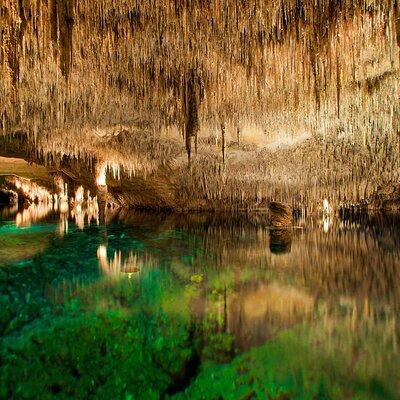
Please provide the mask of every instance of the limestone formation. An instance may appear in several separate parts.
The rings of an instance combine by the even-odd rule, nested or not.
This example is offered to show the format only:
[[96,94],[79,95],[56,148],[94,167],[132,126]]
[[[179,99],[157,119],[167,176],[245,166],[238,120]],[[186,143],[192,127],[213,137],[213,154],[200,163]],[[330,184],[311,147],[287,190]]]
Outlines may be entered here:
[[333,208],[345,203],[357,203],[371,197],[380,186],[397,187],[400,181],[399,100],[399,58],[400,30],[398,2],[391,0],[289,0],[285,1],[181,0],[64,0],[3,0],[0,6],[0,153],[37,161],[56,169],[58,164],[80,164],[89,186],[93,184],[96,162],[105,162],[107,179],[124,182],[113,186],[128,205],[150,204],[135,192],[136,183],[145,182],[160,207],[253,209],[272,200],[295,206],[304,205],[314,211],[323,198],[329,198]]
[[292,213],[292,208],[284,204],[276,202],[271,202],[269,206],[270,216],[270,225],[275,228],[284,228],[288,227],[292,224],[293,218]]

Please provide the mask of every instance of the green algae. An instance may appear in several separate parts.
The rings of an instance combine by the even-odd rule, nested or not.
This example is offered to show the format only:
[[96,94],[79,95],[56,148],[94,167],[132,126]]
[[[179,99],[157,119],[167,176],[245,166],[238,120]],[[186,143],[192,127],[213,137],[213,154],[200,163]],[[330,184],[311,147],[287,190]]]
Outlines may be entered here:
[[[192,350],[188,340],[187,315],[169,315],[162,310],[160,292],[173,298],[176,287],[158,271],[154,271],[139,283],[131,280],[112,281],[95,284],[65,303],[60,316],[47,316],[17,334],[8,337],[3,341],[0,362],[2,366],[0,373],[0,398],[16,397],[21,398],[36,398],[37,393],[42,393],[41,398],[108,398],[123,399],[129,396],[136,398],[158,398],[160,393],[165,392],[190,358]],[[148,295],[137,298],[140,291],[145,291]],[[99,309],[98,297],[102,296],[102,305]]]
[[[361,330],[353,335],[352,340],[341,340],[346,333],[345,327],[338,325],[334,336],[327,334],[327,330],[318,325],[311,330],[308,326],[301,326],[279,334],[277,338],[266,344],[241,355],[229,363],[222,365],[211,363],[203,365],[201,372],[186,390],[175,397],[177,399],[308,399],[397,399],[399,391],[398,369],[400,365],[400,360],[395,350],[385,354],[379,344],[381,334],[378,329],[368,334],[370,343],[364,341],[365,331]],[[315,334],[316,329],[320,334]]]
[[[7,335],[17,331],[36,319],[51,313],[53,309],[59,309],[46,294],[52,286],[65,279],[70,280],[77,276],[83,282],[90,282],[99,278],[99,273],[95,253],[99,239],[89,234],[94,231],[89,229],[86,233],[76,232],[65,238],[51,238],[48,242],[46,250],[23,262],[19,261],[0,268],[1,309],[0,316],[0,334]],[[20,241],[20,247],[24,245],[24,241]],[[40,236],[40,240],[44,239]],[[82,240],[86,236],[86,240]]]
[[172,376],[178,373],[184,363],[190,356],[190,348],[187,348],[187,332],[183,329],[173,329],[171,320],[161,315],[145,318],[130,318],[110,311],[102,315],[85,314],[55,319],[49,326],[36,328],[9,343],[3,348],[0,397],[36,398],[37,393],[42,393],[42,398],[64,397],[87,398],[94,396],[98,398],[124,398],[130,394],[137,398],[158,398],[159,393],[164,392],[172,382]]
[[[372,315],[354,302],[340,304],[336,300],[331,304],[323,299],[308,304],[309,296],[287,270],[284,274],[257,267],[257,262],[249,262],[239,269],[228,263],[216,264],[216,254],[206,254],[197,238],[179,231],[156,232],[110,225],[106,227],[86,227],[83,232],[72,228],[66,237],[51,237],[45,250],[26,261],[0,267],[0,324],[2,337],[0,341],[0,398],[37,398],[37,393],[42,398],[156,399],[166,397],[182,399],[395,399],[400,390],[399,381],[400,360],[396,340],[399,330],[393,310],[387,307]],[[261,287],[268,288],[250,302],[259,313],[266,296],[271,317],[261,326],[273,332],[267,343],[245,351],[238,349],[238,339],[228,312],[237,298],[246,301],[248,287],[253,297]],[[98,269],[97,248],[105,243],[108,257],[118,250],[124,254],[151,255],[157,261],[143,264],[140,273],[130,277],[108,275]],[[291,308],[282,308],[276,296],[284,298],[284,304],[294,300],[297,309],[306,306],[307,313],[286,323],[286,314],[293,312]],[[236,311],[248,306],[245,301]]]
[[[7,340],[3,347],[1,376],[2,388],[1,397],[7,397],[12,392],[19,398],[36,398],[35,393],[43,393],[43,398],[128,398],[149,399],[162,397],[188,362],[196,349],[190,341],[188,315],[165,312],[163,296],[174,298],[178,294],[171,287],[171,280],[162,274],[150,274],[142,284],[126,280],[95,285],[76,302],[72,301],[61,316],[49,321],[43,320],[28,331]],[[348,339],[346,326],[340,320],[333,331],[319,322],[313,328],[303,325],[284,332],[267,344],[240,355],[231,361],[215,356],[231,350],[232,338],[223,333],[215,333],[205,336],[207,343],[203,348],[203,363],[200,372],[186,390],[170,397],[180,399],[266,399],[396,399],[396,383],[398,360],[394,350],[381,352],[380,331],[387,333],[385,325],[369,332],[364,325]],[[97,302],[96,293],[107,297],[107,306],[92,313],[91,309]],[[145,300],[138,297],[138,291],[145,289],[149,295]],[[383,370],[378,365],[390,366]]]

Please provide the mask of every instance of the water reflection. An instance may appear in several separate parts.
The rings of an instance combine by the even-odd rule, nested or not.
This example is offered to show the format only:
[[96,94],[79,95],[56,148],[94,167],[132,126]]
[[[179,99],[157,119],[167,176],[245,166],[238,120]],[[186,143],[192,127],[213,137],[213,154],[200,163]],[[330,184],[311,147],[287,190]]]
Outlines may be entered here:
[[0,206],[0,218],[4,220],[7,220],[13,218],[18,211],[18,204],[16,204],[10,207],[4,207]]
[[152,263],[151,257],[142,257],[138,254],[131,251],[126,255],[121,252],[123,251],[114,251],[113,257],[108,257],[106,245],[100,245],[97,250],[97,257],[99,261],[99,265],[101,269],[106,275],[113,276],[117,276],[124,275],[129,278],[131,278],[136,275],[140,273],[141,269],[145,266],[150,267]]
[[45,202],[34,203],[28,206],[22,207],[15,205],[12,207],[4,207],[0,209],[0,218],[5,219],[13,218],[16,226],[20,228],[28,227],[45,219],[51,216],[52,220],[57,215],[59,219],[59,226],[56,231],[61,235],[68,234],[68,220],[73,221],[78,228],[82,230],[88,225],[93,223],[99,225],[99,211],[97,201],[81,203],[75,203],[70,207],[68,203],[60,203],[56,201],[44,203]]
[[270,232],[270,249],[271,253],[278,254],[290,253],[291,249],[292,239],[292,231],[289,229],[272,229]]
[[15,218],[15,223],[17,227],[28,227],[32,224],[40,221],[45,218],[52,212],[53,208],[51,203],[40,203],[36,204],[31,204],[30,206],[18,211]]
[[[400,252],[400,238],[399,221],[394,217],[375,216],[361,217],[355,220],[342,220],[331,217],[328,230],[322,220],[304,219],[301,227],[278,230],[269,229],[267,216],[262,214],[225,215],[211,214],[173,215],[122,211],[109,213],[107,225],[98,224],[96,208],[88,209],[78,204],[70,212],[57,215],[50,226],[55,233],[52,241],[34,249],[45,255],[44,262],[55,262],[67,265],[78,265],[83,269],[67,278],[69,270],[64,271],[62,277],[46,284],[45,295],[58,304],[72,297],[84,296],[92,290],[101,290],[94,297],[100,299],[107,295],[93,283],[94,277],[87,282],[80,276],[89,268],[97,269],[96,282],[112,281],[109,286],[116,285],[126,277],[139,284],[142,297],[148,292],[153,271],[163,271],[162,281],[156,281],[160,302],[157,307],[165,307],[170,312],[188,314],[196,327],[195,334],[201,336],[201,357],[211,357],[215,353],[220,361],[225,361],[234,354],[264,343],[282,331],[300,324],[315,326],[332,342],[338,340],[335,329],[340,329],[350,342],[357,331],[377,333],[376,341],[392,354],[397,354],[399,327],[397,318],[400,307],[400,271],[398,267]],[[0,229],[0,239],[17,234],[14,228],[29,220],[33,228],[39,219],[51,215],[51,210],[32,209],[27,218],[12,213],[2,219],[14,218],[15,227],[6,226]],[[210,337],[223,342],[226,347],[206,351]],[[16,250],[15,240],[3,254],[3,259]],[[173,297],[168,288],[173,284],[176,289]],[[114,308],[119,300],[117,295],[112,304]],[[14,253],[8,261],[17,259]],[[362,345],[367,344],[367,339],[362,339]]]
[[61,213],[60,216],[59,223],[58,221],[56,232],[59,235],[57,236],[63,237],[63,236],[68,234],[69,230],[68,214],[66,213]]
[[323,217],[322,224],[324,233],[327,233],[333,224],[332,219],[329,215],[324,215]]
[[311,319],[315,301],[313,297],[304,291],[288,286],[276,283],[256,282],[250,282],[237,289],[229,300],[227,313],[228,329],[235,337],[235,343],[238,349],[245,350],[264,343],[275,335],[278,331],[291,326],[302,321]]
[[[400,234],[397,220],[373,215],[362,221],[343,221],[331,218],[329,230],[317,221],[309,220],[303,229],[269,230],[266,217],[262,215],[225,216],[211,215],[151,215],[140,213],[132,213],[127,216],[117,216],[115,223],[132,237],[142,241],[144,254],[154,256],[158,265],[167,257],[169,270],[177,280],[196,286],[198,296],[191,299],[191,313],[200,320],[208,320],[215,332],[224,332],[234,335],[236,349],[243,350],[264,342],[275,335],[278,331],[306,321],[312,321],[316,315],[322,316],[325,326],[342,321],[343,311],[355,329],[366,317],[371,324],[381,324],[388,318],[396,324],[392,336],[397,338],[398,326],[395,316],[400,308],[400,272],[397,267],[400,254]],[[123,262],[118,262],[117,271]]]
[[97,202],[93,204],[88,203],[87,207],[83,207],[80,203],[75,204],[70,213],[72,219],[74,219],[76,225],[79,229],[83,230],[86,224],[89,225],[92,223],[99,224],[99,211],[98,207]]

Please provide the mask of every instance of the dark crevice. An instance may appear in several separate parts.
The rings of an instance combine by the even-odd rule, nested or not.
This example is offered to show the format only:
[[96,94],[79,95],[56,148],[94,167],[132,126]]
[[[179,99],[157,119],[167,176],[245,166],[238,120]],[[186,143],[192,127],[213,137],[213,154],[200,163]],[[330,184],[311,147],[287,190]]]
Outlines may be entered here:
[[165,398],[166,395],[172,396],[180,392],[184,392],[190,385],[192,381],[198,374],[200,368],[201,362],[200,355],[195,351],[190,359],[189,359],[182,372],[173,382],[168,388],[165,393],[163,397]]

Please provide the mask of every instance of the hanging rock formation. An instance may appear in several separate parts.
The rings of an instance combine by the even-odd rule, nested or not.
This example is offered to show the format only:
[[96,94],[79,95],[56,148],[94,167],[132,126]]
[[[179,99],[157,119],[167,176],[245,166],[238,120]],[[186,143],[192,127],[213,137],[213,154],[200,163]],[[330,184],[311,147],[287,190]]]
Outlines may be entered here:
[[118,171],[119,181],[109,173],[111,189],[124,205],[181,208],[263,208],[271,199],[296,206],[303,203],[312,211],[323,198],[329,197],[333,206],[369,200],[380,187],[399,188],[400,177],[399,108],[399,5],[397,0],[265,0],[187,0],[97,0],[3,0],[0,6],[0,117],[1,153],[22,137],[21,156],[53,168],[57,160],[73,160],[94,176],[94,165],[99,160],[106,162],[110,171]]

